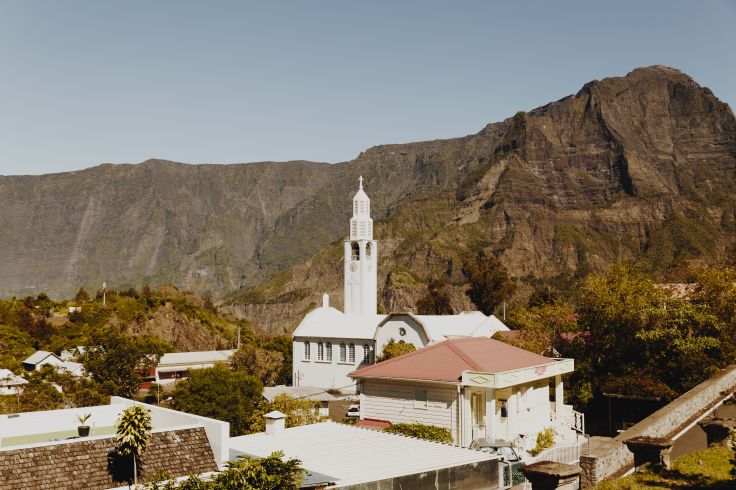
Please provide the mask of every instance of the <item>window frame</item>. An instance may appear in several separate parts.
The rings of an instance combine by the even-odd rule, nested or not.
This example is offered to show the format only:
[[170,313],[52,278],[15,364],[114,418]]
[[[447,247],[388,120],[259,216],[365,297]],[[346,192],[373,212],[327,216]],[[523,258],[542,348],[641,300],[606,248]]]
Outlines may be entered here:
[[330,362],[331,364],[333,358],[332,353],[332,343],[328,341],[325,345],[325,358],[326,362]]
[[347,347],[345,343],[341,343],[339,349],[340,349],[339,356],[339,362],[344,363],[348,362],[347,361]]
[[320,341],[320,342],[317,343],[317,361],[324,361],[324,343]]
[[304,356],[303,360],[306,361],[310,361],[311,359],[311,342],[305,340],[304,345]]
[[371,353],[369,344],[363,344],[363,363],[369,364],[371,361]]
[[353,364],[355,364],[355,358],[356,360],[355,351],[355,344],[351,342],[348,346],[348,363]]

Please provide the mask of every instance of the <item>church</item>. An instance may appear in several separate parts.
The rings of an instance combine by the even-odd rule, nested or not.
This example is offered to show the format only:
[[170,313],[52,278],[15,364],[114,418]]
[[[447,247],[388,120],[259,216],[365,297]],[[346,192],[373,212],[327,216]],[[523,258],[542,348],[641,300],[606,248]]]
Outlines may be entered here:
[[456,315],[419,315],[408,312],[396,312],[388,314],[377,314],[377,299],[378,242],[373,239],[373,221],[370,214],[370,200],[363,187],[363,178],[359,177],[359,190],[353,198],[352,216],[349,226],[349,236],[344,243],[344,312],[329,305],[329,296],[324,294],[322,305],[308,313],[293,332],[293,386],[310,386],[340,390],[346,393],[356,393],[356,381],[349,376],[352,371],[374,364],[376,357],[390,340],[400,343],[410,343],[419,349],[447,340],[478,337],[489,338],[499,331],[509,330],[500,320],[477,311],[463,312]]

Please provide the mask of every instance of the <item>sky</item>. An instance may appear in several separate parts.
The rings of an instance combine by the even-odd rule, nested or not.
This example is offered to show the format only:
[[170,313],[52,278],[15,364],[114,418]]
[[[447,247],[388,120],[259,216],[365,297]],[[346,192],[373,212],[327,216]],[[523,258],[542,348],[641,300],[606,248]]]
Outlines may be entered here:
[[373,145],[455,137],[475,133],[486,125],[576,92],[588,81],[627,73],[636,67],[663,64],[683,70],[735,109],[736,105],[736,1],[499,2],[473,1],[287,1],[249,2],[0,0],[0,175],[37,174],[76,170],[104,163],[137,163],[153,157],[189,163],[236,163],[271,160],[347,161]]

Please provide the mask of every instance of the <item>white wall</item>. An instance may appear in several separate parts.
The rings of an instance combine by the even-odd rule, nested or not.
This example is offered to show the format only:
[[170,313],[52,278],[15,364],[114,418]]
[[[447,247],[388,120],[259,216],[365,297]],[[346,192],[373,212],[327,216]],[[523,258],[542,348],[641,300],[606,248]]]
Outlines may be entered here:
[[[374,358],[372,339],[344,339],[295,338],[293,342],[293,386],[314,386],[324,388],[340,388],[344,391],[352,393],[356,391],[355,382],[352,378],[348,377],[348,373],[366,365],[363,361],[363,347],[366,343],[371,351],[371,362]],[[318,361],[318,341],[323,343],[332,342],[332,361]],[[355,363],[349,363],[348,347],[350,343],[355,344]],[[311,344],[311,355],[309,360],[304,359],[304,344],[308,340]],[[340,362],[340,343],[346,343],[346,362]]]
[[[418,349],[427,346],[429,340],[425,334],[423,328],[408,315],[397,315],[392,317],[381,326],[377,330],[375,338],[376,340],[377,352],[380,354],[387,343],[393,338],[396,342],[402,341],[413,344]],[[399,333],[401,328],[405,328],[406,332],[403,336]]]
[[[393,423],[417,423],[448,428],[452,431],[453,437],[457,442],[457,388],[453,385],[428,384],[369,379],[363,379],[361,405],[361,418],[373,418],[387,420]],[[415,393],[417,389],[427,390],[427,408],[418,408],[415,403]]]
[[513,387],[509,399],[508,406],[509,414],[508,421],[509,439],[513,439],[520,434],[525,434],[526,448],[529,449],[536,444],[536,435],[542,430],[553,425],[550,420],[550,410],[548,380],[544,379],[533,383],[527,383]]

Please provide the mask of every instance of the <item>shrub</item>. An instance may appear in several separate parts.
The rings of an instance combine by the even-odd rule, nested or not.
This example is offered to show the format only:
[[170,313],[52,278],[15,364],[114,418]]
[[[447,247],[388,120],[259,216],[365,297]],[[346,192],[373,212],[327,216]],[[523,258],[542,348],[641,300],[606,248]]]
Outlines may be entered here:
[[453,442],[451,430],[445,428],[436,426],[420,424],[396,424],[385,429],[385,432],[413,437],[426,440],[444,443],[451,443]]
[[556,435],[556,431],[552,427],[548,427],[543,430],[537,434],[536,445],[530,452],[533,456],[535,456],[545,450],[554,446],[554,438]]

